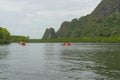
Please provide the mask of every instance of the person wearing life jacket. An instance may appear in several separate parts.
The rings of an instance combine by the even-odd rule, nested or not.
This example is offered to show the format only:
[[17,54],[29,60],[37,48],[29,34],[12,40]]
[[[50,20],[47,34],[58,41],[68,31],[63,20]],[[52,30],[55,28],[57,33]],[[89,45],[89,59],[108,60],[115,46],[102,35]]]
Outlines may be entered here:
[[68,46],[72,44],[70,43],[69,41],[67,44]]
[[63,45],[66,45],[66,42],[64,42]]
[[20,41],[19,44],[20,45],[25,46],[26,45],[25,42]]
[[23,43],[20,45],[25,46],[26,45],[25,42],[21,42]]
[[19,44],[20,45],[24,42],[20,41]]

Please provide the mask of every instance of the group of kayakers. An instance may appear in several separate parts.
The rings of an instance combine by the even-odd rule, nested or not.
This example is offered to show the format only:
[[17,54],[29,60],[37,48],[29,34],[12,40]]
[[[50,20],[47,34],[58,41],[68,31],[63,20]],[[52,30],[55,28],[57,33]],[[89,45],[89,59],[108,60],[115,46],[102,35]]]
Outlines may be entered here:
[[[65,42],[64,41],[63,46],[70,46],[72,44],[69,42]],[[21,42],[20,40],[19,45],[24,46],[26,45],[26,43],[22,41]]]

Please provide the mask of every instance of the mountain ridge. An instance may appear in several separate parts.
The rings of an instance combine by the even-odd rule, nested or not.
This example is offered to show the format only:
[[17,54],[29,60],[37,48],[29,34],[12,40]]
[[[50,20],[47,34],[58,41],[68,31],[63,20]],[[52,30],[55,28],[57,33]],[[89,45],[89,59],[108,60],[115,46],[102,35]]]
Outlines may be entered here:
[[[57,32],[50,37],[48,37],[50,36],[45,34],[50,32],[46,32],[43,34],[47,36],[43,36],[43,38],[71,38],[88,37],[105,37],[116,36],[120,36],[120,23],[119,25],[120,19],[120,0],[102,0],[98,6],[96,7],[92,13],[85,16],[82,16],[82,17],[78,19],[76,18],[69,22],[70,21],[67,21],[63,22]],[[51,37],[55,35],[57,37]]]

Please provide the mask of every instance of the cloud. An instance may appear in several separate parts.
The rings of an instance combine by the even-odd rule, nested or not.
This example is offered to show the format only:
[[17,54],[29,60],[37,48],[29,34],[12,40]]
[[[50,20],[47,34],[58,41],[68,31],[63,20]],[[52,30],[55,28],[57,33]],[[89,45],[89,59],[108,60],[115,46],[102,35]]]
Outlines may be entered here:
[[4,11],[9,12],[14,11],[12,12],[17,12],[21,11],[21,7],[19,6],[14,2],[12,2],[7,0],[4,0],[0,1],[0,11]]

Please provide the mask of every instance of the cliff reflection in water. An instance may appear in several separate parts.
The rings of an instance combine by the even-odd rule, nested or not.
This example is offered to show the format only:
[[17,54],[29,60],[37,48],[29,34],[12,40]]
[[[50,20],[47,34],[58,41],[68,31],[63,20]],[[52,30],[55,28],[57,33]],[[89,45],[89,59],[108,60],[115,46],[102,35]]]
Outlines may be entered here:
[[[64,71],[68,71],[72,73],[76,72],[81,73],[78,75],[81,75],[81,74],[89,71],[89,75],[87,76],[88,78],[86,79],[91,79],[93,78],[99,80],[105,79],[108,80],[116,80],[120,79],[120,61],[119,63],[120,59],[120,48],[119,50],[120,45],[94,45],[90,46],[86,45],[87,46],[83,45],[84,46],[86,47],[84,48],[79,47],[76,49],[65,49],[61,51],[62,55],[61,56],[61,60],[62,60],[69,65],[65,66],[61,65],[61,70]],[[81,78],[78,76],[77,76],[77,78]]]

